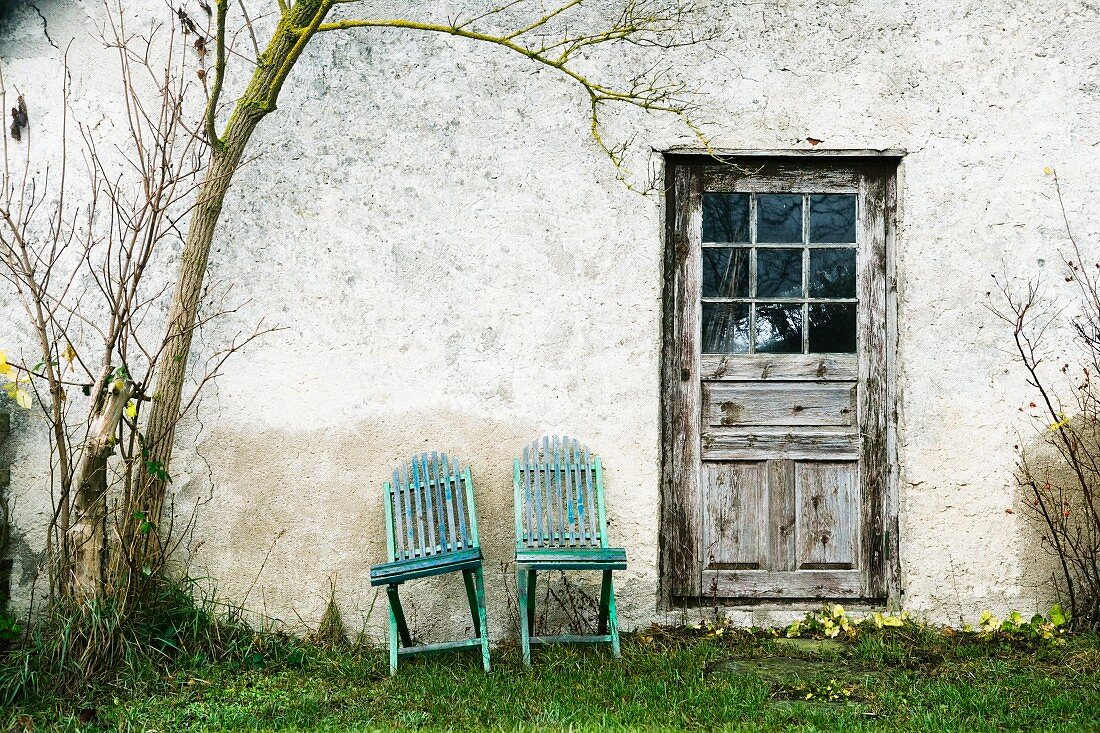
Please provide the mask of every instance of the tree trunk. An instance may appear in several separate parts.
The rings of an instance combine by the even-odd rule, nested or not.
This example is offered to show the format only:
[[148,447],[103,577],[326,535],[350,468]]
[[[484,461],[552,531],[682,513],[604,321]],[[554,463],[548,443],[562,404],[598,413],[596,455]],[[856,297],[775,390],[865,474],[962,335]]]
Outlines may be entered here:
[[245,132],[243,123],[233,126],[240,136],[228,139],[225,147],[212,153],[189,227],[169,316],[165,347],[157,371],[157,379],[143,445],[142,464],[135,473],[135,486],[131,488],[129,505],[121,518],[123,528],[121,553],[114,561],[114,574],[119,574],[120,587],[127,587],[134,578],[133,572],[158,564],[155,532],[139,532],[142,521],[158,522],[163,508],[167,482],[163,477],[169,469],[175,430],[179,417],[188,359],[212,240],[227,191],[258,117]]
[[281,86],[315,29],[332,5],[332,0],[298,0],[290,11],[285,11],[244,94],[240,97],[227,123],[224,139],[211,141],[212,150],[188,230],[169,316],[164,348],[157,367],[157,381],[145,434],[142,470],[138,470],[122,520],[122,546],[112,562],[112,573],[121,587],[137,592],[141,583],[133,583],[144,574],[154,575],[162,563],[157,532],[140,532],[140,516],[157,523],[163,511],[175,430],[178,421],[193,334],[212,242],[225,198],[250,139],[260,121],[274,109]]
[[67,589],[73,598],[86,600],[98,597],[103,589],[105,565],[107,501],[106,503],[108,461],[115,451],[117,430],[125,408],[133,393],[133,383],[128,379],[111,379],[111,370],[106,367],[94,387],[94,400],[89,417],[90,431],[83,448],[83,457],[74,476],[73,523],[68,531],[69,565],[72,577],[62,578],[62,588]]

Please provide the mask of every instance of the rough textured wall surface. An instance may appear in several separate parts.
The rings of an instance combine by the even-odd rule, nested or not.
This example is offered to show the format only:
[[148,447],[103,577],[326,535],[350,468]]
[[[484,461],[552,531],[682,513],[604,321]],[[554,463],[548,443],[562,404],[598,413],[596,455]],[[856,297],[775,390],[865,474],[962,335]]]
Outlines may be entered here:
[[[325,606],[329,577],[336,573],[339,605],[349,623],[380,630],[385,606],[367,583],[368,565],[384,558],[380,485],[394,463],[421,449],[444,449],[473,466],[495,634],[512,633],[502,564],[512,552],[510,458],[545,431],[577,434],[605,458],[612,538],[628,548],[632,564],[618,582],[621,619],[630,627],[658,620],[659,359],[663,209],[658,198],[629,192],[587,133],[586,103],[578,89],[516,56],[450,38],[368,31],[325,36],[308,50],[251,147],[257,158],[241,173],[229,197],[211,260],[211,277],[235,283],[232,298],[246,304],[202,339],[212,349],[259,321],[285,327],[232,361],[179,436],[173,488],[181,514],[198,504],[193,534],[182,552],[194,573],[216,582],[220,594],[297,627],[315,625]],[[812,136],[825,148],[903,148],[897,247],[899,340],[898,361],[901,557],[905,607],[936,620],[957,620],[986,608],[1032,610],[1045,602],[1040,554],[1014,505],[1013,448],[1032,428],[1024,411],[1031,394],[1006,350],[1009,333],[985,308],[992,273],[1029,276],[1043,271],[1058,289],[1057,252],[1066,242],[1047,164],[1060,172],[1068,215],[1083,243],[1099,241],[1100,142],[1100,5],[1092,1],[713,2],[707,11],[723,37],[670,56],[701,97],[715,146],[733,149],[803,149]],[[87,33],[100,7],[87,1],[22,7],[6,22],[0,40],[4,81],[26,93],[35,108],[56,110],[62,48],[69,47],[75,109],[88,120],[111,117],[103,52]],[[42,431],[23,420],[12,472],[24,602],[45,515]],[[468,625],[458,584],[426,581],[410,597],[414,625],[426,632]],[[636,135],[635,172],[661,168],[660,151],[691,141],[671,121],[631,116],[620,124]],[[27,343],[9,302],[1,306],[0,344]],[[152,18],[165,12],[161,2],[127,3]],[[394,3],[393,12],[417,13],[416,3]]]

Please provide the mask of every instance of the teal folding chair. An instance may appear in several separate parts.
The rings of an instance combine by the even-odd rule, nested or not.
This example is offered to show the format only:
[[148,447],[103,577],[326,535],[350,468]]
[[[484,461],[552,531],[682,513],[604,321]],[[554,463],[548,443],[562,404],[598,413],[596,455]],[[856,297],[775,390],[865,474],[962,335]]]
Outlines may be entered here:
[[[472,477],[468,467],[461,471],[458,459],[432,452],[415,456],[394,471],[392,481],[384,484],[388,563],[371,566],[371,586],[386,586],[390,609],[389,624],[390,673],[395,675],[400,657],[480,646],[485,671],[490,669],[489,635],[487,628],[482,555],[479,544]],[[406,622],[399,596],[399,586],[410,580],[459,571],[463,574],[475,635],[472,639],[414,646]]]
[[[516,537],[516,563],[520,632],[524,663],[531,665],[531,645],[553,643],[609,643],[615,657],[620,656],[620,640],[611,571],[627,569],[626,549],[609,547],[603,489],[602,462],[575,439],[555,436],[537,440],[523,450],[522,459],[514,460],[514,494]],[[602,582],[597,635],[535,636],[536,575],[539,570],[573,570],[601,570]]]

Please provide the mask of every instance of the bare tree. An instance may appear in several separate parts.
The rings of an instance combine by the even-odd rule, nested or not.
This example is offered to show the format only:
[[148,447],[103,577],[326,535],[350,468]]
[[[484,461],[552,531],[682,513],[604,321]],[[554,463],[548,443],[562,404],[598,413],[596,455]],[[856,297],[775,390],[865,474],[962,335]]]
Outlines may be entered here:
[[[702,141],[703,136],[692,119],[692,108],[686,88],[660,63],[631,71],[619,84],[605,63],[585,64],[585,57],[601,50],[604,58],[621,57],[626,47],[665,49],[698,42],[703,37],[692,31],[696,7],[674,0],[621,0],[600,4],[574,0],[547,3],[536,0],[511,0],[443,21],[361,17],[352,13],[369,4],[354,0],[279,0],[277,20],[265,45],[258,42],[252,20],[229,0],[216,0],[209,34],[183,10],[178,13],[184,31],[196,37],[197,47],[213,54],[208,101],[204,116],[209,158],[190,221],[170,311],[165,351],[160,366],[146,432],[150,460],[158,467],[169,467],[196,315],[211,246],[227,192],[258,124],[275,110],[284,82],[312,39],[323,33],[373,29],[391,32],[442,34],[489,45],[552,69],[574,82],[588,101],[592,137],[616,166],[621,166],[626,149],[605,139],[600,114],[608,105],[626,105],[649,112],[675,116]],[[255,55],[255,66],[244,92],[230,105],[222,104],[231,60],[238,60],[243,52],[230,46],[230,17],[237,7]],[[164,508],[166,477],[151,472],[135,485],[124,517],[159,516]],[[134,532],[132,525],[121,535],[136,543],[124,556],[143,559],[156,550],[155,537]]]
[[[355,14],[369,4],[355,0],[284,0],[250,15],[243,0],[196,0],[197,9],[178,6],[164,24],[131,32],[120,0],[105,0],[107,23],[102,35],[118,59],[127,138],[107,152],[89,127],[75,125],[88,181],[72,185],[68,117],[61,132],[64,158],[38,179],[30,171],[33,113],[19,96],[4,145],[5,184],[0,206],[0,271],[22,303],[37,354],[32,363],[0,363],[7,391],[23,406],[39,405],[50,430],[55,509],[49,535],[51,590],[58,596],[82,601],[108,595],[125,605],[138,598],[147,579],[156,577],[171,549],[170,532],[162,527],[175,429],[198,393],[185,397],[185,383],[202,386],[215,376],[227,357],[261,332],[243,334],[208,360],[204,374],[189,373],[193,333],[216,314],[200,314],[209,254],[226,196],[260,122],[275,111],[283,85],[314,37],[333,32],[441,34],[488,46],[551,69],[574,83],[587,102],[591,135],[621,176],[628,143],[612,143],[603,130],[601,114],[611,104],[679,118],[685,130],[702,140],[685,87],[660,63],[622,69],[610,63],[697,42],[704,37],[691,31],[695,8],[678,0],[506,0],[454,18],[371,18]],[[182,246],[175,282],[161,288],[148,277],[152,262],[170,255],[172,242]],[[166,322],[159,317],[158,303],[172,290]],[[0,78],[0,102],[7,109],[7,95]],[[21,158],[12,154],[12,144],[27,148]],[[232,99],[229,88],[244,88]]]

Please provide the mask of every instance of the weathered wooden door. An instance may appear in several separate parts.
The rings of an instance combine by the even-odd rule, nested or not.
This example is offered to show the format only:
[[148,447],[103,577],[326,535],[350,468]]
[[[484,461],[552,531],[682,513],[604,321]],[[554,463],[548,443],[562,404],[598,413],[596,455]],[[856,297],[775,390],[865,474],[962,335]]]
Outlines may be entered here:
[[887,299],[886,266],[887,212],[893,200],[893,170],[888,165],[789,159],[672,165],[665,332],[665,471],[663,533],[666,582],[673,596],[725,599],[884,599],[887,538]]

